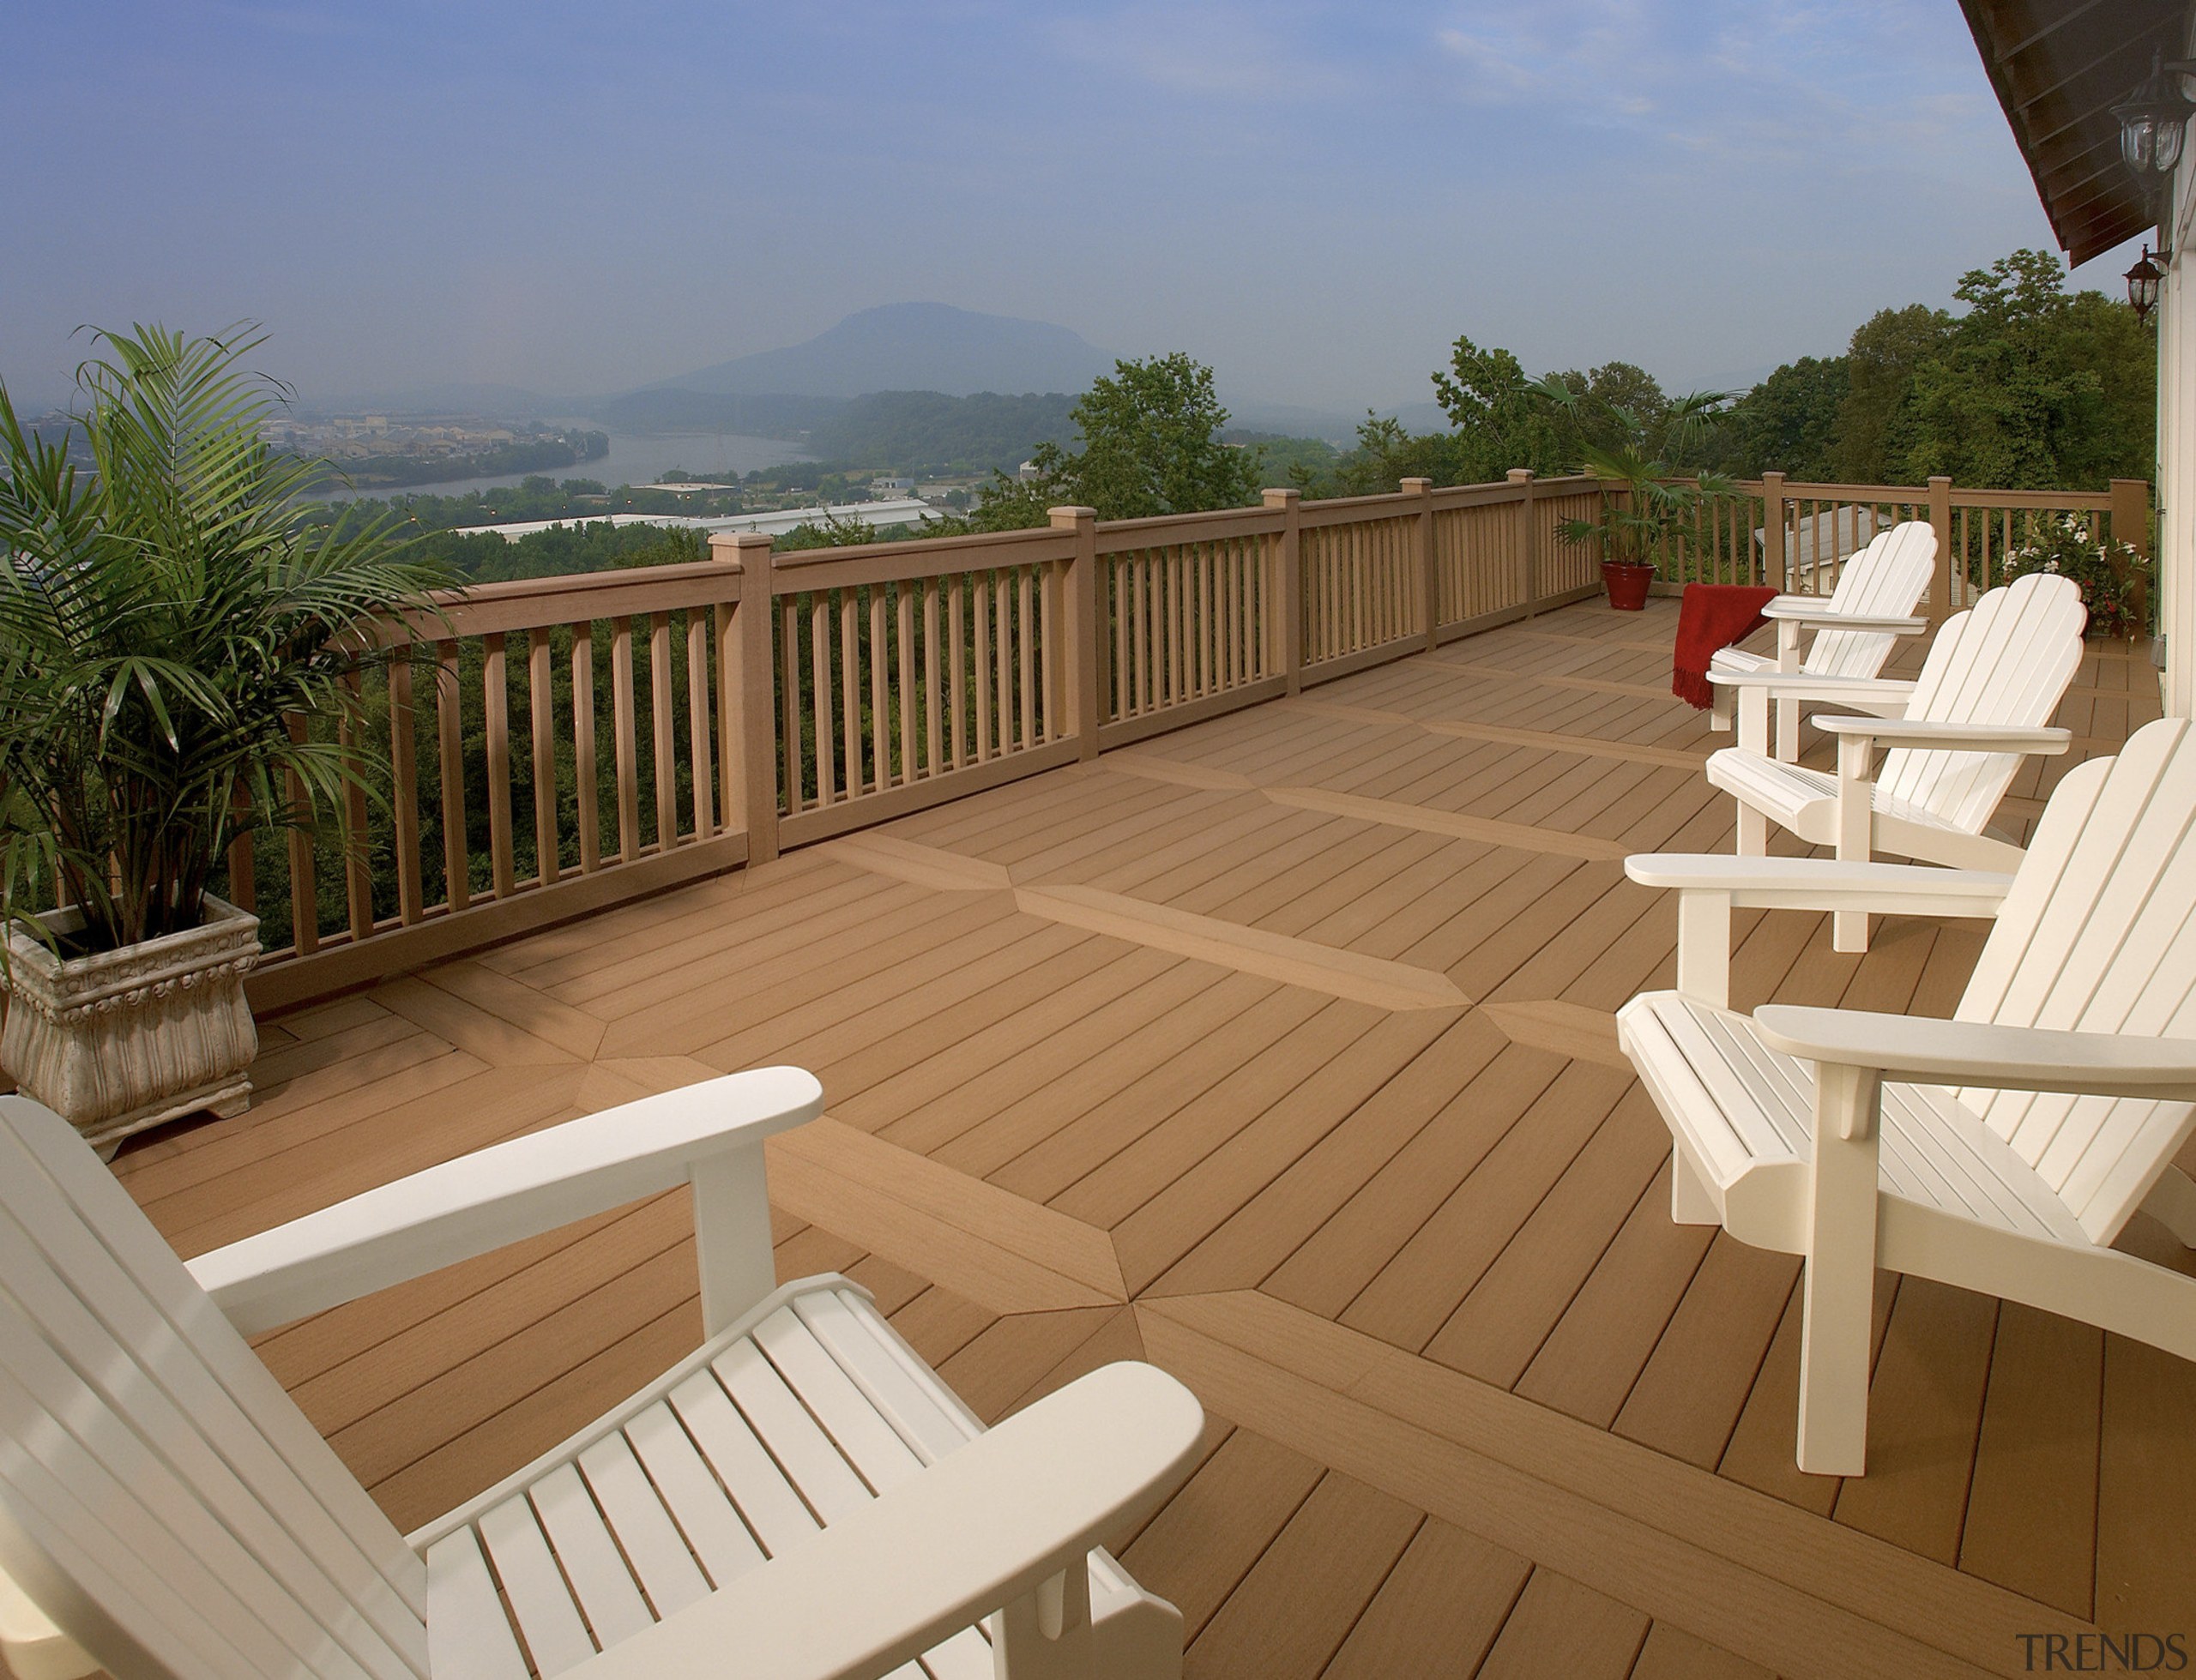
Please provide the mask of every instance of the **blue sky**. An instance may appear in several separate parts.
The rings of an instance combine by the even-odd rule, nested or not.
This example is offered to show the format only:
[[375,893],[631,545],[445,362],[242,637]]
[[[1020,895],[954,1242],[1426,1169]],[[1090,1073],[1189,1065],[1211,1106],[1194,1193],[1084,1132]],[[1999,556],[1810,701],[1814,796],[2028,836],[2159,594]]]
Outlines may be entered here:
[[[10,165],[0,172],[0,376],[22,398],[57,395],[81,352],[73,328],[149,318],[200,329],[255,316],[274,334],[265,359],[309,397],[461,379],[599,394],[809,336],[859,307],[914,298],[1062,322],[1114,354],[1187,349],[1239,396],[1345,409],[1419,400],[1457,334],[1514,348],[1533,370],[1626,358],[1684,387],[1835,350],[1870,311],[1918,300],[1946,303],[1960,272],[2050,235],[1953,0],[1467,0],[1462,3],[838,3],[220,4],[77,2],[13,11],[0,83]],[[2104,259],[2077,278],[2117,292],[2122,261]]]

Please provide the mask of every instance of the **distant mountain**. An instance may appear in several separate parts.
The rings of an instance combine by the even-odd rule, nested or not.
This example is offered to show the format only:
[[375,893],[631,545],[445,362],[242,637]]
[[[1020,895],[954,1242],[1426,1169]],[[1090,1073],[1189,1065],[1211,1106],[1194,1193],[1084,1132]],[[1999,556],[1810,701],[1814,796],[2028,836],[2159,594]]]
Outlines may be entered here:
[[881,391],[932,391],[959,396],[989,391],[1005,394],[1082,392],[1097,375],[1112,371],[1114,360],[1069,329],[1055,324],[973,312],[936,303],[902,303],[862,310],[802,344],[744,356],[652,384],[646,390],[675,389],[709,394],[764,394],[846,398]]

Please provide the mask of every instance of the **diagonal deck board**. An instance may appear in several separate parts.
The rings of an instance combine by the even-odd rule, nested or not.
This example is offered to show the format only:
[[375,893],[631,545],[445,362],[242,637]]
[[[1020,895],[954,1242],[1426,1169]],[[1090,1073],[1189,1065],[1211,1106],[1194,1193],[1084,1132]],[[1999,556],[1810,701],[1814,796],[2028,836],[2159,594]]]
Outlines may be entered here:
[[[2196,1493],[2196,1366],[1977,1297],[1880,1280],[1873,1476],[1851,1484],[1801,1476],[1792,1465],[1796,1262],[1668,1219],[1667,1144],[1614,1046],[1611,1012],[1672,972],[1674,908],[1625,881],[1616,859],[1634,849],[1728,849],[1732,816],[1698,767],[1724,738],[1660,690],[1675,604],[1623,621],[1596,605],[1507,628],[559,928],[269,1023],[249,1115],[134,1140],[116,1170],[171,1237],[192,1252],[468,1147],[732,1067],[794,1058],[824,1080],[832,1118],[772,1145],[781,1271],[847,1268],[984,1417],[998,1417],[1106,1359],[1149,1356],[1186,1376],[1216,1413],[1204,1467],[1125,1551],[1129,1565],[1186,1611],[1190,1675],[1602,1672],[1637,1677],[2022,1672],[2018,1631],[2196,1629],[2196,1581],[2181,1514]],[[691,1345],[700,1326],[684,1198],[648,1201],[272,1334],[266,1356],[401,1520],[420,1521],[525,1460]],[[1863,959],[1833,954],[1823,918],[1746,912],[1734,918],[1737,997],[1948,1014],[1981,943],[1974,927],[1891,919]],[[2095,743],[2156,714],[2146,671],[2095,647],[2063,718]],[[2056,762],[2015,790],[2040,798],[2064,771]]]

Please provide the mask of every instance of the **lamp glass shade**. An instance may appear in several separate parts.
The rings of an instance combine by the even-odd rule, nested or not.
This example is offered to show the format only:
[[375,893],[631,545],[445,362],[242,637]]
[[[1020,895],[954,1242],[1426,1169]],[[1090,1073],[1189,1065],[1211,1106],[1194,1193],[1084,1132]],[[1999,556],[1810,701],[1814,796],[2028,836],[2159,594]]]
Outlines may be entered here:
[[2180,88],[2178,70],[2169,74],[2164,67],[2162,54],[2154,54],[2151,75],[2123,100],[2111,107],[2112,115],[2120,122],[2122,159],[2141,178],[2170,175],[2181,161],[2186,137],[2186,126],[2193,106]]
[[2163,272],[2145,246],[2137,262],[2126,274],[2129,303],[2140,320],[2146,317],[2157,304]]

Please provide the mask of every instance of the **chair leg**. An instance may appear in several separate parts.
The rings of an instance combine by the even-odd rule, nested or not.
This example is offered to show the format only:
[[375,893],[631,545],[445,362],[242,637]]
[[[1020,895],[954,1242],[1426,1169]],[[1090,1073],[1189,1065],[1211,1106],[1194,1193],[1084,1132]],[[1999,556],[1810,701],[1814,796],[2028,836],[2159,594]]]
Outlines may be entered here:
[[1735,849],[1737,855],[1756,857],[1765,856],[1769,826],[1765,814],[1741,801],[1738,804]]
[[1722,1223],[1722,1213],[1690,1151],[1682,1141],[1674,1140],[1672,1164],[1671,1214],[1674,1224],[1716,1225]]
[[1797,1452],[1799,1467],[1808,1473],[1856,1476],[1865,1472],[1879,1169],[1873,1137],[1880,1083],[1872,1071],[1820,1063],[1810,1178],[1810,1223],[1804,1274]]
[[1869,948],[1869,917],[1867,912],[1856,911],[1833,912],[1833,949],[1838,953],[1864,954]]
[[1712,687],[1710,720],[1710,730],[1718,732],[1729,732],[1734,726],[1732,689],[1719,685]]
[[1795,699],[1779,698],[1776,704],[1776,758],[1783,762],[1797,762],[1800,756],[1799,744],[1800,702]]

